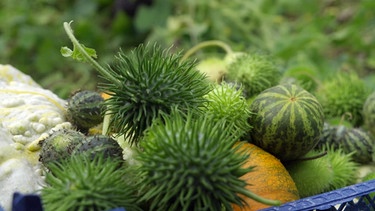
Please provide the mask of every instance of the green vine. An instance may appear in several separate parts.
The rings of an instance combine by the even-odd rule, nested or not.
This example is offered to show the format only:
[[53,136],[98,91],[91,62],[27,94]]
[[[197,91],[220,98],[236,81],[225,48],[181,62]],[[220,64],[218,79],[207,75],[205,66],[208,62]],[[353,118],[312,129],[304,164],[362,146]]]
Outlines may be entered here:
[[93,66],[99,73],[108,79],[113,82],[118,82],[118,84],[120,84],[119,80],[112,75],[104,68],[97,62],[93,59],[97,57],[95,50],[91,48],[86,47],[77,40],[70,25],[73,21],[68,22],[64,22],[63,26],[68,36],[73,44],[73,50],[72,50],[67,47],[62,47],[61,50],[62,55],[66,57],[71,57],[76,60],[81,61],[87,62]]

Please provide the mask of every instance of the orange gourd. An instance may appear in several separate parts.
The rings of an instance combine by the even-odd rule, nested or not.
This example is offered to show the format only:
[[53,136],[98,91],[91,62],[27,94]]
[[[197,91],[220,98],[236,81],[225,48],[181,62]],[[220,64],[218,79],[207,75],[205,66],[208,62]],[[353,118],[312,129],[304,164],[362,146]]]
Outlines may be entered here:
[[[282,163],[276,157],[253,144],[245,142],[240,149],[241,153],[251,153],[244,167],[254,166],[253,170],[241,177],[249,184],[246,188],[252,192],[266,199],[278,200],[284,203],[300,199],[297,188],[292,178]],[[245,206],[241,207],[237,205],[233,205],[233,210],[238,211],[253,211],[269,207],[269,205],[263,204],[244,196],[242,196],[246,203]]]

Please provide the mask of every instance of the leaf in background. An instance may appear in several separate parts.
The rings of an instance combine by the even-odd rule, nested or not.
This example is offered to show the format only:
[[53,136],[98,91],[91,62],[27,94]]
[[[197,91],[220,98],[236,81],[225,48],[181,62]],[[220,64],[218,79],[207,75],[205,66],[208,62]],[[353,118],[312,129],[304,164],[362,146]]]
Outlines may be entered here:
[[156,27],[157,26],[164,24],[166,20],[169,16],[171,14],[172,8],[170,1],[158,0],[157,0],[153,2],[153,6],[152,7],[148,6],[141,6],[136,15],[134,22],[135,26],[139,31],[144,32]]

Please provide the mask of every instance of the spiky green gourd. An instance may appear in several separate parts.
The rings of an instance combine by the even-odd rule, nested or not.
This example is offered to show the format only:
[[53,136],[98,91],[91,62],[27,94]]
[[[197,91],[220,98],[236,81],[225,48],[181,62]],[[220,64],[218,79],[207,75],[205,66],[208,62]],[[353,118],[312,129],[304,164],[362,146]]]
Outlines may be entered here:
[[[309,160],[297,160],[289,163],[285,165],[286,168],[296,185],[299,194],[301,198],[303,198],[319,194],[324,192],[324,190],[328,189],[330,184],[333,179],[333,170],[331,165],[327,158],[328,157],[322,157]],[[306,154],[307,157],[312,156],[316,156],[321,152],[315,151],[311,151]]]
[[204,111],[205,115],[210,115],[216,121],[224,120],[228,124],[234,124],[234,128],[238,131],[242,131],[243,134],[247,133],[251,127],[247,120],[251,114],[249,110],[248,105],[245,99],[242,94],[242,86],[238,89],[236,85],[227,83],[223,81],[221,84],[215,84],[213,89],[204,97],[209,101],[205,104]]
[[137,188],[135,183],[129,179],[127,168],[118,168],[121,161],[116,159],[104,158],[103,154],[92,159],[85,155],[75,155],[59,163],[52,163],[48,165],[49,171],[47,172],[45,181],[47,185],[41,190],[41,197],[45,210],[63,211],[72,210],[88,210],[92,211],[107,210],[122,207],[129,211],[134,211],[141,210],[136,201],[138,196],[136,194]]
[[90,63],[99,73],[104,82],[100,84],[103,91],[112,96],[105,102],[106,108],[106,113],[110,117],[108,128],[103,128],[107,132],[115,132],[120,136],[124,134],[131,144],[138,143],[144,132],[152,123],[154,119],[158,117],[161,112],[169,113],[172,107],[178,107],[182,110],[196,109],[206,100],[202,97],[210,91],[210,83],[204,74],[196,70],[196,62],[189,60],[183,60],[181,53],[171,53],[168,49],[164,50],[158,45],[140,45],[130,52],[126,52],[120,51],[116,58],[115,64],[110,67],[105,68],[99,64],[93,59],[97,57],[94,49],[86,47],[77,40],[70,25],[72,23],[64,22],[64,28],[73,45],[73,50],[67,47],[62,47],[61,52],[63,56]]
[[232,61],[228,67],[227,73],[225,75],[225,80],[228,81],[242,84],[244,88],[244,94],[246,98],[250,98],[266,89],[278,84],[281,77],[281,73],[275,64],[269,56],[257,53],[252,54],[244,54],[239,56]]
[[98,92],[86,90],[76,92],[68,99],[67,104],[66,116],[67,120],[77,127],[78,130],[85,132],[87,132],[89,128],[93,127],[99,124],[103,121],[104,101],[102,97]]
[[246,182],[239,178],[253,169],[241,167],[249,155],[236,152],[241,144],[234,146],[238,139],[238,134],[229,132],[232,126],[215,121],[204,115],[193,115],[189,112],[186,116],[178,112],[173,112],[170,116],[163,115],[163,119],[154,124],[147,130],[141,143],[142,151],[136,158],[140,163],[139,175],[141,187],[141,196],[140,201],[150,201],[150,210],[210,210],[215,211],[224,209],[232,211],[232,203],[239,204],[243,203],[239,193],[260,201],[260,198],[245,189]]
[[374,137],[375,135],[375,92],[373,92],[367,97],[363,107],[363,111],[364,125],[365,126],[367,130],[371,132]]
[[334,190],[355,184],[357,180],[358,167],[358,163],[354,160],[353,153],[344,152],[344,150],[340,149],[334,149],[330,147],[326,147],[327,152],[327,156],[329,161],[330,161],[334,176],[329,188],[324,190],[326,192]]
[[339,118],[346,114],[350,114],[352,119],[346,119],[355,126],[360,126],[363,122],[362,109],[368,94],[364,81],[359,78],[355,73],[343,73],[339,72],[332,78],[323,82],[316,92],[316,96],[323,107],[325,115],[327,119],[339,117]]
[[324,149],[311,151],[306,154],[307,157],[318,155],[326,151],[327,153],[325,156],[308,160],[296,160],[285,165],[288,171],[296,184],[299,193],[302,198],[311,196],[341,188],[355,183],[357,179],[357,174],[358,164],[352,160],[352,154],[344,153],[341,149],[335,150],[330,147],[324,147]]
[[288,161],[299,158],[304,155],[314,147],[318,143],[324,124],[324,119],[323,110],[320,104],[313,95],[300,87],[292,84],[283,84],[266,89],[255,98],[250,106],[250,111],[255,114],[248,119],[250,123],[253,127],[250,133],[251,141],[255,144],[274,155],[283,161]]
[[177,106],[182,110],[192,109],[202,105],[205,100],[203,96],[207,94],[210,90],[209,82],[204,75],[195,69],[195,63],[190,61],[181,61],[181,55],[177,53],[173,55],[157,46],[141,45],[129,53],[120,52],[117,57],[117,63],[109,72],[117,81],[106,81],[101,87],[111,93],[111,98],[106,100],[107,112],[111,116],[110,123],[110,129],[116,132],[120,135],[125,134],[132,143],[137,143],[145,130],[150,126],[154,119],[158,117],[161,112],[169,113],[172,107]]

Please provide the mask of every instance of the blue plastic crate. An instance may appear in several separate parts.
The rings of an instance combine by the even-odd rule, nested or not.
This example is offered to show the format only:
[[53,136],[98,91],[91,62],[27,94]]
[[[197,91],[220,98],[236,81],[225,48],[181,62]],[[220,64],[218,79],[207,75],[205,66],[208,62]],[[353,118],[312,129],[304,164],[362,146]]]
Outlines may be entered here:
[[373,199],[368,195],[371,193],[375,193],[375,180],[371,180],[366,182],[356,184],[332,191],[298,200],[284,204],[278,207],[274,207],[262,209],[262,211],[309,211],[315,210],[324,211],[353,211],[360,210],[362,211],[375,210],[375,196]]
[[[370,198],[369,193],[375,193],[375,180],[371,180],[369,181],[349,186],[336,190],[313,196],[305,198],[284,204],[278,207],[272,207],[261,210],[264,211],[311,211],[315,210],[324,211],[362,211],[375,210],[375,198]],[[26,195],[15,193],[13,197],[13,207],[12,211],[42,211],[41,202],[39,196],[30,194]],[[117,208],[110,211],[126,211],[122,208]],[[1,206],[0,211],[2,211]]]

